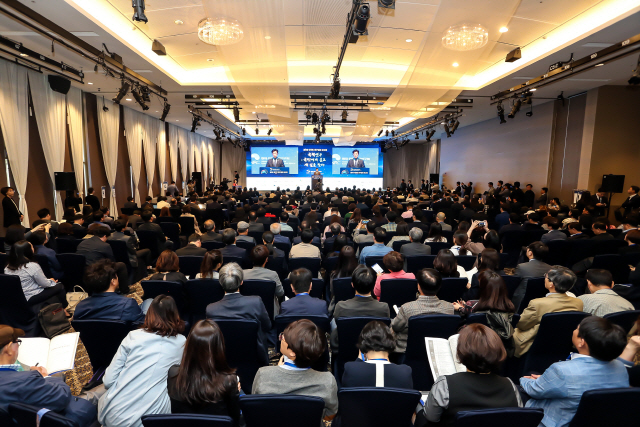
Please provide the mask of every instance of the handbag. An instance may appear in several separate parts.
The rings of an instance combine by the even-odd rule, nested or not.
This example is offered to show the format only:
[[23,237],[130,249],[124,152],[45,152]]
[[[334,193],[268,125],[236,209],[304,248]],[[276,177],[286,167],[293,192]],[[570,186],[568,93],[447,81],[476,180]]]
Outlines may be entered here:
[[53,303],[41,309],[38,315],[38,318],[45,335],[50,339],[65,332],[71,328],[71,325],[65,314],[64,309],[60,303]]
[[[67,311],[71,314],[73,314],[78,303],[84,299],[88,298],[88,294],[81,286],[75,285],[72,292],[67,292],[66,297],[68,304]],[[76,288],[80,288],[81,292],[76,291]]]

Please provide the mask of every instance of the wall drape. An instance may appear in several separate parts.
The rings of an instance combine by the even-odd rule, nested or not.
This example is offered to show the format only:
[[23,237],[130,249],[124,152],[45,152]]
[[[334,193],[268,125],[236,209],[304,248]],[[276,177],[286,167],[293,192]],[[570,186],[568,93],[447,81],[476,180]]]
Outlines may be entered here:
[[201,147],[201,155],[203,167],[202,172],[203,170],[203,183],[205,189],[208,185],[209,174],[208,161],[208,153],[209,139],[203,137],[203,141]]
[[143,121],[145,121],[145,116],[131,109],[124,107],[124,123],[127,146],[134,184],[133,193],[137,205],[141,207],[142,201],[138,188],[140,179],[140,175],[142,163],[142,155]]
[[194,135],[192,142],[192,147],[193,154],[189,156],[191,157],[195,163],[193,169],[190,171],[202,172],[202,166],[201,149],[203,142],[203,138],[198,135]]
[[155,167],[156,147],[158,139],[158,120],[153,117],[145,115],[143,123],[143,142],[146,171],[148,186],[149,196],[153,197],[153,184],[155,172]]
[[182,128],[178,128],[178,147],[180,154],[180,162],[181,172],[183,183],[183,187],[189,179],[188,171],[189,165],[189,156],[190,152],[189,145],[189,132]]
[[22,224],[26,227],[30,226],[29,217],[25,197],[27,181],[29,150],[24,148],[29,146],[28,117],[27,70],[2,59],[0,63],[0,125],[3,135],[11,169],[15,182],[15,186],[19,195],[19,207],[23,215]]
[[221,146],[220,142],[215,140],[211,140],[211,143],[209,156],[209,160],[211,167],[212,177],[215,182],[218,183],[221,181],[221,176],[220,165],[219,165],[221,157]]
[[179,128],[173,124],[169,124],[169,143],[170,161],[171,177],[172,181],[176,181],[178,178],[178,155],[179,147],[178,149],[179,135]]
[[422,179],[428,179],[429,169],[429,147],[425,144],[408,144],[398,150],[390,149],[384,154],[384,177],[383,182],[384,186],[399,187],[402,179],[406,182],[410,179],[415,186],[420,183]]
[[84,158],[83,154],[84,146],[83,142],[84,138],[83,125],[84,121],[83,116],[82,91],[77,88],[71,87],[67,95],[67,106],[69,129],[70,148],[73,167],[75,174],[77,188],[80,194],[84,196]]
[[115,185],[117,172],[118,150],[118,139],[120,124],[120,106],[107,99],[103,99],[104,106],[107,110],[103,108],[97,108],[100,139],[103,160],[105,171],[110,188],[109,201],[110,211],[114,213],[117,212],[117,205],[115,197]]
[[234,178],[234,171],[238,171],[240,178],[239,183],[246,182],[246,153],[243,148],[234,147],[230,144],[224,144],[222,147],[222,158],[221,179],[226,178],[232,182]]
[[[439,150],[440,144],[440,140],[435,140],[427,143],[428,158],[427,171],[430,174],[435,174],[439,173],[439,167],[440,155]],[[424,180],[428,180],[428,176],[425,176]]]
[[158,175],[161,190],[160,194],[164,195],[164,191],[162,189],[162,184],[166,179],[165,173],[166,163],[166,151],[167,147],[166,138],[165,122],[157,121],[156,124],[158,129],[157,134],[158,134],[157,141],[157,149],[158,165],[159,177]]

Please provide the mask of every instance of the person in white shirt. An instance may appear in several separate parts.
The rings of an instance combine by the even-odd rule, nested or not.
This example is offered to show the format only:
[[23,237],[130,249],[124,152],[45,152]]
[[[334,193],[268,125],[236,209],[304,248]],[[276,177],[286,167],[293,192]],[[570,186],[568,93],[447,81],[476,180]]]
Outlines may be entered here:
[[163,209],[161,208],[166,207],[170,208],[171,205],[170,204],[167,200],[167,198],[159,195],[157,205],[157,209]]
[[326,211],[323,216],[323,220],[334,215],[341,217],[340,213],[337,207],[333,207],[330,209]]

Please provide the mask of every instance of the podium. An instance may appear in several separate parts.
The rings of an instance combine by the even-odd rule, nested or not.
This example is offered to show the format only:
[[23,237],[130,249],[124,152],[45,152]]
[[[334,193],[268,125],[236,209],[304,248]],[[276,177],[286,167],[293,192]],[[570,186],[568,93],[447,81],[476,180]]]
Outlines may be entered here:
[[311,189],[314,190],[317,188],[320,189],[322,189],[323,181],[323,176],[321,175],[312,175],[311,182]]

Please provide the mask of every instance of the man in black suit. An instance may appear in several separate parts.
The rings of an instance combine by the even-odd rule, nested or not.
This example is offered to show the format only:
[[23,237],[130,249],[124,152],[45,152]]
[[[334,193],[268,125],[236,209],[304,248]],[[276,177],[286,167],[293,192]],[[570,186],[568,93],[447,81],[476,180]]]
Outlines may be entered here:
[[365,164],[363,160],[358,158],[359,156],[359,150],[355,148],[352,152],[353,158],[349,160],[347,164],[347,168],[366,168]]
[[230,228],[224,229],[222,241],[227,245],[223,248],[221,250],[223,257],[236,257],[245,259],[247,257],[246,250],[237,246],[236,245],[236,231]]
[[[259,296],[244,296],[240,294],[239,289],[243,282],[244,276],[242,268],[237,263],[229,263],[221,268],[219,274],[219,282],[225,293],[224,297],[219,301],[208,305],[206,309],[206,317],[210,319],[239,320],[244,319],[257,320],[259,325],[258,334],[258,353],[263,364],[268,364],[267,345],[267,335],[271,329],[271,322],[262,300]],[[233,233],[232,229],[226,229],[225,233],[229,230]]]
[[127,202],[124,203],[123,208],[128,209],[136,210],[137,209],[137,205],[133,197],[129,196],[127,198]]
[[476,212],[471,208],[471,204],[469,200],[464,200],[462,204],[464,208],[458,215],[458,219],[460,222],[465,221],[471,223],[472,219]]
[[115,268],[119,283],[119,289],[122,294],[129,294],[129,280],[127,268],[125,264],[121,262],[116,262],[111,246],[106,242],[108,237],[111,233],[110,230],[98,224],[92,224],[87,232],[93,236],[82,240],[77,248],[76,253],[84,256],[86,266],[89,266],[105,258],[115,262]]
[[317,203],[312,203],[310,207],[310,212],[306,213],[303,219],[303,221],[307,222],[312,229],[318,228],[317,227],[317,223],[320,218],[317,212],[318,207]]
[[589,237],[587,234],[583,233],[582,226],[579,222],[572,222],[567,224],[567,229],[569,233],[569,240],[588,239]]
[[425,216],[422,210],[415,209],[412,210],[413,216],[412,215],[413,223],[409,224],[410,228],[409,230],[416,227],[422,230],[423,236],[428,234],[430,226],[425,221]]
[[84,222],[84,216],[80,213],[79,213],[69,217],[65,218],[69,221],[72,222],[72,227],[74,231],[83,231],[87,229],[83,226]]
[[0,192],[5,196],[2,202],[3,209],[4,215],[4,228],[8,227],[14,224],[20,224],[23,219],[23,216],[14,200],[12,198],[15,193],[14,189],[10,187],[4,187]]
[[200,236],[195,233],[190,235],[188,239],[188,245],[175,251],[177,256],[203,256],[207,251],[206,249],[201,247],[201,243]]
[[504,226],[500,228],[499,233],[499,234],[502,239],[502,237],[505,232],[514,231],[519,231],[523,230],[522,226],[519,224],[520,220],[520,216],[516,213],[512,212],[509,216],[509,224]]
[[525,206],[529,207],[533,207],[535,202],[535,194],[532,190],[532,184],[527,184],[525,188],[527,189],[524,193],[524,197],[523,202]]
[[283,160],[278,158],[279,153],[278,149],[273,149],[272,151],[272,155],[273,157],[267,161],[266,166],[267,167],[285,167],[284,161]]
[[431,255],[431,247],[425,244],[422,244],[423,234],[422,230],[416,227],[409,230],[409,235],[410,243],[407,243],[401,246],[400,253],[405,256],[405,261],[404,270],[407,271],[407,264],[406,257],[411,256],[420,256]]
[[144,211],[140,216],[143,222],[137,227],[137,231],[152,231],[156,235],[157,241],[157,250],[159,254],[165,249],[173,249],[173,242],[166,237],[159,224],[153,223],[153,215],[151,211]]
[[90,186],[87,190],[88,195],[86,196],[85,197],[85,203],[86,205],[90,205],[92,207],[93,211],[99,210],[101,205],[99,200],[94,194],[94,188]]
[[406,184],[404,179],[402,179],[399,188],[400,192],[405,193],[407,190],[407,184]]
[[251,211],[248,218],[249,220],[249,227],[248,231],[255,232],[259,232],[261,233],[265,231],[264,223],[258,222],[258,216],[256,212]]
[[618,254],[623,255],[632,253],[636,253],[640,252],[640,245],[638,245],[640,242],[640,230],[632,230],[627,232],[625,236],[625,240],[628,244],[628,246],[620,248],[618,251]]
[[542,228],[539,222],[540,222],[540,216],[538,213],[534,212],[535,213],[532,213],[527,216],[527,220],[523,225],[523,230],[528,231],[540,230]]
[[547,245],[541,242],[534,242],[527,246],[526,255],[528,261],[520,264],[516,267],[515,275],[521,278],[521,281],[514,293],[513,301],[516,311],[525,294],[528,278],[543,277],[552,267],[552,266],[542,261],[548,254],[549,250]]
[[291,287],[296,296],[293,298],[283,302],[281,305],[279,315],[291,315],[300,316],[304,315],[317,316],[327,316],[327,306],[325,301],[310,296],[312,285],[312,273],[308,270],[304,268],[300,268],[291,272],[290,277],[291,283]]
[[515,180],[513,187],[511,191],[510,197],[512,200],[516,200],[518,202],[523,203],[525,198],[524,196],[524,192],[520,187],[520,182],[516,181]]
[[[354,271],[352,275],[352,286],[355,290],[355,297],[349,300],[341,301],[336,304],[333,316],[334,320],[344,317],[372,317],[389,318],[390,314],[388,304],[380,302],[374,297],[371,296],[376,282],[377,276],[373,269],[364,265],[359,265]],[[337,327],[331,332],[331,344],[332,348],[338,348],[338,344]]]
[[609,202],[602,188],[599,188],[596,194],[592,196],[592,205],[595,206],[595,213],[597,217],[605,216],[607,206]]
[[592,231],[594,235],[590,240],[613,240],[615,239],[613,235],[607,232],[607,226],[602,222],[594,222],[592,225]]
[[205,232],[201,237],[201,242],[215,241],[222,242],[222,235],[216,232],[215,231],[216,227],[214,221],[210,220],[206,220],[203,227]]
[[271,223],[271,219],[270,217],[266,217],[266,213],[267,213],[266,209],[262,207],[261,207],[257,210],[256,215],[257,213],[257,218],[256,222],[263,225],[264,229],[268,229],[268,228]]
[[621,206],[624,210],[624,215],[626,216],[630,214],[634,209],[640,208],[640,195],[638,194],[640,191],[640,187],[634,185],[629,187],[628,192],[629,196]]

